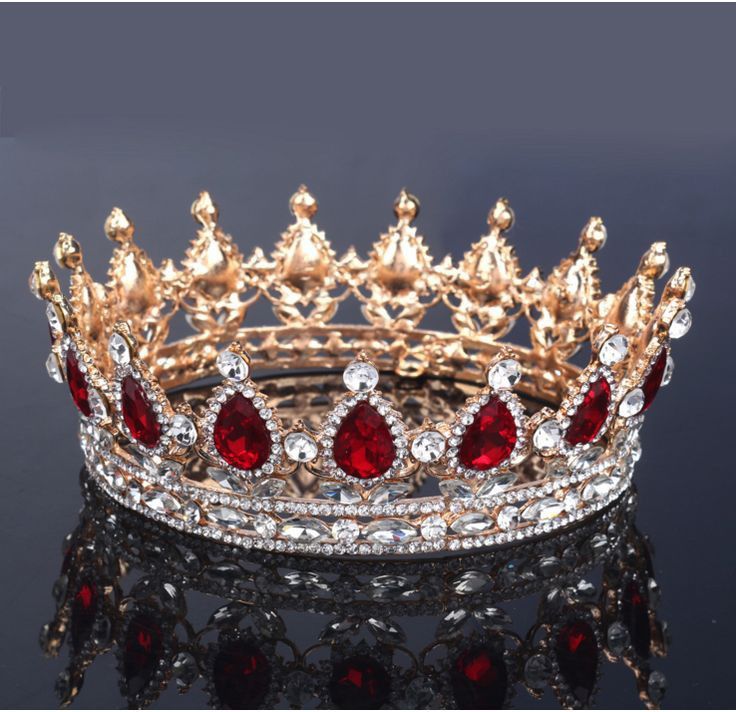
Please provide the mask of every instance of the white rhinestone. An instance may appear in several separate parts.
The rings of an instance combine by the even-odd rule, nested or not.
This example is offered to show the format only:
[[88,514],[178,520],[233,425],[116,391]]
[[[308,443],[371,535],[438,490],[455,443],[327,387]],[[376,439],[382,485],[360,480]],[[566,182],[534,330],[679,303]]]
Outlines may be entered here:
[[604,475],[600,475],[589,482],[584,488],[582,493],[582,497],[586,502],[590,502],[602,500],[610,493],[613,488],[615,483],[612,478]]
[[671,338],[677,339],[682,337],[688,333],[692,325],[692,315],[688,308],[683,308],[676,314],[671,323],[669,329],[669,334]]
[[692,299],[695,293],[696,287],[695,280],[691,274],[688,278],[686,289],[684,296],[684,301],[688,302]]
[[142,500],[151,509],[161,514],[178,512],[181,508],[181,504],[178,499],[168,492],[162,490],[150,489],[143,494]]
[[108,352],[113,362],[119,366],[125,366],[129,364],[131,359],[130,347],[127,339],[120,334],[116,332],[110,336],[108,347]]
[[417,538],[417,532],[415,528],[406,521],[397,519],[385,519],[372,522],[365,529],[365,536],[368,541],[379,544],[392,546],[406,543]]
[[242,527],[244,524],[244,518],[239,512],[233,509],[224,506],[212,509],[208,512],[207,517],[210,522],[223,527]]
[[542,451],[552,450],[558,447],[562,439],[562,429],[559,423],[553,419],[548,419],[540,424],[535,431],[533,437],[533,442],[536,449]]
[[498,512],[497,520],[497,524],[500,529],[507,531],[515,529],[519,522],[519,511],[517,506],[506,506]]
[[277,523],[273,518],[265,514],[260,514],[255,517],[254,526],[255,530],[260,537],[269,539],[274,537],[277,531]]
[[201,511],[198,505],[190,499],[184,506],[182,510],[182,514],[185,521],[192,526],[199,524],[201,517]]
[[352,361],[345,369],[343,373],[343,380],[347,388],[354,392],[361,392],[370,391],[374,389],[378,382],[379,375],[377,369],[370,363],[363,361]]
[[672,356],[668,353],[665,369],[661,383],[661,385],[668,385],[671,381],[673,376],[675,364]]
[[283,491],[286,485],[285,481],[277,479],[266,479],[256,484],[253,489],[253,496],[261,498],[271,498],[280,495]]
[[191,447],[197,441],[197,430],[193,422],[189,418],[182,414],[175,414],[172,419],[168,433],[176,442],[180,447]]
[[326,525],[319,520],[311,519],[303,519],[295,518],[283,522],[281,526],[281,531],[284,536],[293,542],[306,544],[318,542],[329,536],[330,532]]
[[62,372],[59,366],[59,362],[56,354],[52,352],[49,355],[46,360],[45,365],[48,376],[57,383],[62,383],[64,379]]
[[630,417],[639,413],[643,408],[645,397],[643,390],[640,388],[635,388],[628,392],[623,398],[618,409],[619,414],[623,417]]
[[505,491],[516,483],[518,478],[516,474],[510,473],[505,473],[491,478],[481,486],[476,495],[482,499],[493,497]]
[[374,505],[384,505],[406,496],[411,490],[411,484],[397,482],[395,483],[388,483],[380,486],[373,491],[369,497],[370,503]]
[[493,523],[490,517],[485,514],[478,512],[471,512],[461,516],[453,522],[451,526],[452,530],[461,535],[475,535],[480,534],[488,530],[492,527]]
[[442,516],[435,514],[424,519],[421,523],[421,535],[425,540],[430,541],[440,539],[446,535],[447,525]]
[[[130,480],[128,484],[128,500],[134,504],[139,504],[141,500],[142,492],[142,488],[140,484],[137,480]],[[124,478],[122,483],[124,485]]]
[[50,302],[46,305],[46,315],[49,325],[53,331],[57,334],[63,333],[61,312],[58,306]]
[[580,505],[581,500],[579,494],[574,490],[569,490],[565,496],[563,501],[563,505],[566,512],[571,513],[578,509]]
[[625,358],[628,351],[628,340],[623,334],[616,334],[605,341],[600,350],[599,358],[602,363],[607,366],[612,366],[621,361]]
[[338,519],[332,526],[332,536],[337,541],[348,544],[354,542],[358,537],[360,533],[360,527],[355,521],[348,519]]
[[420,433],[413,441],[411,445],[411,453],[414,458],[420,462],[425,463],[436,461],[441,457],[445,450],[446,445],[444,436],[439,432],[435,430],[431,430]]
[[487,377],[487,381],[490,386],[496,390],[512,389],[519,381],[522,375],[521,366],[517,360],[513,359],[504,359],[491,368],[488,372]]
[[284,448],[287,455],[293,462],[308,462],[314,460],[318,453],[318,447],[316,441],[307,433],[300,431],[288,433],[284,441]]
[[223,377],[236,381],[242,381],[248,377],[249,373],[249,368],[247,363],[243,357],[238,354],[228,350],[220,352],[217,358],[216,363],[218,370]]
[[523,519],[527,521],[548,521],[557,517],[564,509],[563,503],[553,498],[546,498],[537,500],[530,505],[526,507],[523,513]]
[[90,388],[88,392],[88,401],[91,411],[92,418],[96,420],[104,420],[108,414],[106,404],[100,393],[95,388]]

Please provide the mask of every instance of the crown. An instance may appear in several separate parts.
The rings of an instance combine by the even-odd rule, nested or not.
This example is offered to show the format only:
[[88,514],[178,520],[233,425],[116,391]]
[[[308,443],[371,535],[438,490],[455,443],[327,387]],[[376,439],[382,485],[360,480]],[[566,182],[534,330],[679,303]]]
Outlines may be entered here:
[[655,661],[667,653],[666,627],[658,615],[659,588],[654,578],[649,541],[635,528],[636,497],[633,492],[601,513],[554,536],[490,552],[424,561],[342,560],[246,551],[182,534],[109,501],[86,475],[82,482],[85,503],[75,529],[65,540],[62,570],[53,587],[57,611],[40,636],[43,652],[56,657],[68,643],[68,660],[56,686],[64,707],[79,695],[97,657],[116,656],[120,690],[130,709],[148,706],[170,687],[195,696],[203,686],[213,707],[237,709],[277,708],[406,709],[446,708],[497,709],[513,705],[524,708],[548,690],[564,708],[592,707],[600,687],[611,683],[609,673],[600,679],[605,660],[629,668],[633,674],[632,693],[654,709],[661,700],[666,682]]
[[[580,519],[610,504],[628,488],[640,450],[638,430],[658,391],[672,377],[671,341],[687,333],[693,319],[686,305],[696,289],[689,268],[677,268],[655,304],[655,283],[670,266],[664,242],[655,242],[643,256],[634,275],[617,292],[602,293],[595,255],[607,240],[603,220],[592,217],[583,228],[576,250],[543,278],[538,268],[524,276],[507,234],[515,219],[508,201],[500,199],[488,214],[488,230],[455,265],[449,256],[436,264],[414,225],[420,202],[404,190],[394,203],[395,220],[364,260],[352,248],[339,257],[314,221],[318,203],[303,185],[289,201],[294,218],[269,257],[258,248],[245,258],[219,224],[219,211],[207,192],[200,194],[191,209],[199,228],[179,268],[169,259],[157,267],[135,242],[133,222],[117,207],[107,218],[104,231],[115,244],[106,285],[95,282],[86,271],[78,242],[62,232],[53,251],[57,262],[71,271],[70,294],[64,297],[48,262],[37,262],[31,277],[31,291],[45,302],[53,346],[46,367],[54,381],[66,381],[81,418],[80,435],[87,466],[112,498],[174,527],[245,547],[326,555],[394,555],[475,549],[537,536]],[[500,341],[523,316],[530,324],[530,346],[516,346]],[[259,300],[271,306],[277,323],[250,327],[247,316]],[[358,303],[364,322],[339,324],[336,312]],[[455,332],[426,326],[443,310],[450,316]],[[590,350],[589,363],[581,369],[571,361],[583,346]],[[188,334],[169,341],[181,314],[188,325]],[[202,387],[203,380],[219,375],[221,383]]]

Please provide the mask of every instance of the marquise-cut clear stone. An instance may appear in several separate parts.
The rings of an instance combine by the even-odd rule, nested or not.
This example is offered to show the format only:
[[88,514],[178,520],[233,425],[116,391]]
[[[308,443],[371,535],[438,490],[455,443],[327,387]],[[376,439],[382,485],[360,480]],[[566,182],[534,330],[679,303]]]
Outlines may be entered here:
[[446,535],[447,525],[443,518],[438,514],[434,514],[424,519],[421,523],[421,535],[425,540],[430,541],[441,539]]
[[427,463],[437,461],[445,451],[446,443],[444,436],[439,432],[435,430],[430,430],[421,433],[414,439],[411,445],[411,452],[413,457],[420,462]]
[[579,472],[583,472],[588,470],[594,466],[604,453],[604,449],[599,446],[595,446],[586,450],[572,458],[569,463],[569,466],[572,471]]
[[670,337],[676,339],[680,338],[686,335],[692,326],[692,315],[688,308],[684,308],[677,312],[670,325],[669,330]]
[[651,672],[647,681],[647,690],[649,698],[655,705],[659,705],[663,701],[667,686],[667,681],[665,675],[660,671],[656,670]]
[[245,359],[240,355],[232,351],[226,350],[219,353],[216,362],[218,370],[223,377],[229,379],[236,381],[243,381],[249,376],[249,367]]
[[607,366],[612,366],[625,358],[629,348],[628,340],[623,334],[615,334],[604,342],[600,350],[599,357],[601,362]]
[[489,516],[480,512],[470,512],[461,516],[452,523],[451,527],[453,531],[461,535],[476,535],[487,531],[493,526],[493,522]]
[[277,529],[277,523],[271,516],[261,513],[255,517],[254,524],[254,528],[258,535],[263,538],[272,538],[276,535]]
[[226,471],[215,467],[209,467],[207,470],[207,475],[221,487],[235,493],[243,493],[244,489],[237,477]]
[[108,416],[108,412],[106,402],[96,388],[89,388],[88,393],[88,401],[90,408],[92,418],[96,420],[103,420]]
[[120,334],[116,332],[111,335],[109,340],[108,349],[109,354],[114,363],[120,366],[125,366],[130,363],[131,357],[130,347],[127,339]]
[[552,665],[550,660],[546,655],[540,654],[535,654],[528,659],[524,667],[524,677],[527,683],[531,688],[538,689],[545,687],[552,673]]
[[584,488],[582,492],[582,498],[587,502],[593,502],[605,499],[609,494],[615,485],[615,481],[611,477],[604,475],[599,475],[589,482]]
[[545,471],[548,478],[557,479],[570,475],[570,469],[564,460],[560,459],[554,459],[548,463]]
[[670,354],[668,354],[665,369],[661,383],[661,385],[668,385],[671,381],[673,376],[675,365],[673,358]]
[[286,482],[279,479],[271,478],[258,482],[253,489],[253,496],[259,498],[270,498],[278,496],[282,493],[286,486]]
[[688,277],[684,297],[684,301],[688,302],[692,299],[695,293],[696,289],[696,283],[691,273]]
[[191,447],[197,441],[197,430],[192,420],[183,414],[178,413],[173,416],[169,430],[169,434],[180,447]]
[[496,390],[506,390],[511,389],[518,383],[521,378],[522,373],[520,363],[514,359],[503,359],[489,370],[487,376],[487,381],[490,386]]
[[563,505],[566,512],[571,513],[575,511],[579,508],[581,501],[579,494],[575,490],[571,490],[566,493],[563,501]]
[[389,546],[403,544],[416,539],[418,535],[416,529],[406,521],[397,519],[386,519],[374,521],[365,528],[365,536],[368,541]]
[[373,491],[369,497],[370,504],[375,505],[383,505],[388,504],[406,496],[411,490],[411,486],[407,483],[388,483],[378,487]]
[[297,431],[288,434],[284,441],[284,448],[287,455],[292,461],[302,463],[312,461],[317,457],[318,451],[318,445],[312,436],[302,431]]
[[202,517],[201,510],[197,503],[189,499],[184,505],[181,513],[184,519],[190,526],[194,526],[198,525]]
[[455,592],[462,595],[468,595],[482,591],[490,587],[491,581],[490,577],[486,573],[479,571],[471,570],[463,573],[452,581],[452,586]]
[[343,373],[343,380],[346,386],[350,391],[357,392],[363,392],[373,390],[378,383],[379,375],[377,369],[371,364],[367,362],[356,360],[348,364]]
[[559,423],[553,419],[548,419],[540,424],[535,431],[533,437],[533,443],[536,449],[543,452],[556,449],[559,445],[562,439],[562,429]]
[[221,506],[209,510],[207,514],[207,519],[212,523],[222,527],[231,528],[239,528],[244,526],[245,519],[241,513],[234,509],[228,507]]
[[477,491],[477,496],[482,499],[488,499],[504,492],[514,485],[517,481],[518,477],[515,473],[505,473],[488,479]]
[[460,480],[444,480],[439,483],[439,488],[442,495],[450,499],[461,500],[468,500],[473,498],[473,491],[467,484]]
[[634,388],[627,393],[623,398],[618,409],[619,414],[623,417],[630,417],[639,413],[643,409],[645,398],[643,390],[640,388]]
[[46,308],[46,314],[47,320],[53,332],[60,334],[63,332],[63,328],[60,313],[59,307],[51,302],[48,302]]
[[499,528],[505,531],[513,530],[519,525],[519,510],[517,506],[509,505],[500,510],[497,517],[497,523]]
[[45,365],[48,376],[57,383],[62,383],[64,379],[59,363],[58,359],[55,353],[51,352],[46,360]]
[[360,527],[354,520],[346,519],[339,519],[332,524],[332,535],[335,540],[344,543],[352,543],[357,539],[360,533]]
[[286,521],[281,524],[281,532],[285,537],[294,542],[304,544],[317,543],[330,536],[330,532],[327,526],[319,520],[307,518],[295,518]]
[[351,505],[362,501],[362,497],[355,489],[350,486],[343,484],[328,482],[324,482],[320,484],[320,491],[324,496],[341,504]]
[[151,509],[161,514],[178,512],[181,508],[181,504],[179,500],[167,491],[155,489],[150,489],[143,494],[142,501]]
[[523,514],[523,519],[527,521],[548,521],[557,517],[564,511],[564,506],[562,502],[553,498],[544,498],[534,502],[525,508]]

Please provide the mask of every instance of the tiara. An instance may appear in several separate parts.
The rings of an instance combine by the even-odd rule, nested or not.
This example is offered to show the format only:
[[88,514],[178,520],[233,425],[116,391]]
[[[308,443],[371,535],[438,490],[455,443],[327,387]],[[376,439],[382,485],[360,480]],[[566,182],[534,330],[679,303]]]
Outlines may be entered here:
[[[656,668],[656,658],[667,654],[667,635],[657,610],[659,595],[648,542],[635,527],[636,496],[632,492],[600,514],[548,538],[489,552],[424,561],[350,560],[246,551],[183,534],[111,502],[85,473],[82,482],[85,504],[74,531],[65,539],[62,572],[53,587],[57,603],[53,620],[41,630],[43,652],[55,657],[68,645],[68,659],[56,685],[63,707],[79,696],[94,660],[109,655],[116,657],[120,690],[130,708],[147,707],[169,687],[187,693],[203,685],[212,707],[242,708],[425,708],[498,709],[513,700],[522,708],[525,694],[538,699],[548,689],[563,708],[591,707],[597,695],[604,659],[631,668],[635,681],[631,690],[652,708],[661,701],[666,679]],[[520,598],[537,603],[533,607],[516,604]]]
[[[85,269],[80,246],[71,235],[61,233],[53,251],[58,264],[72,271],[69,297],[64,296],[48,262],[35,263],[30,290],[45,303],[53,348],[45,364],[51,378],[66,383],[81,417],[80,437],[87,468],[112,498],[172,527],[243,547],[321,555],[394,555],[473,550],[542,535],[601,510],[627,490],[640,451],[639,434],[644,415],[674,370],[670,342],[688,332],[693,318],[686,305],[696,289],[689,267],[677,268],[655,304],[655,283],[670,267],[664,242],[655,242],[644,255],[634,275],[616,293],[604,294],[599,283],[596,254],[607,238],[601,218],[591,218],[583,228],[577,249],[544,279],[537,268],[524,277],[507,233],[515,220],[508,200],[498,200],[488,215],[488,230],[455,265],[449,256],[435,263],[414,224],[420,202],[404,190],[394,203],[395,220],[363,260],[352,248],[339,257],[314,221],[318,203],[303,185],[289,201],[294,220],[269,256],[258,248],[245,258],[219,224],[218,209],[206,191],[191,206],[198,228],[180,267],[166,259],[158,268],[134,240],[134,224],[116,207],[107,218],[104,231],[115,244],[106,285],[95,282]],[[302,397],[300,380],[316,373],[326,383],[333,373],[342,373],[341,392]],[[523,316],[530,323],[530,347],[500,341]],[[265,303],[271,306],[277,323],[250,327],[248,316]],[[338,308],[348,313],[358,305],[363,323],[337,323]],[[581,369],[572,361],[583,346],[590,351],[589,363]],[[461,392],[461,401],[449,412],[443,394]],[[454,331],[436,326],[449,315]],[[268,394],[263,378],[275,378]],[[221,382],[202,386],[215,375]],[[289,384],[279,391],[278,376]]]

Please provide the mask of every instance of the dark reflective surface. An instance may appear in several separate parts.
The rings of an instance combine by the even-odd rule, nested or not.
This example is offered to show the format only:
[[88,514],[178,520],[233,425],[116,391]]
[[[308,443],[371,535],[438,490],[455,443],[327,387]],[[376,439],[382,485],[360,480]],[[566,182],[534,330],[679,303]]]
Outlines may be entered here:
[[593,705],[623,675],[629,701],[652,707],[661,703],[667,685],[658,660],[667,656],[668,634],[658,612],[660,592],[654,576],[649,542],[636,526],[636,494],[631,492],[590,522],[553,537],[486,554],[419,561],[344,561],[241,551],[177,533],[113,504],[81,473],[85,504],[74,531],[64,540],[59,577],[52,585],[57,611],[40,636],[44,653],[60,659],[63,667],[55,685],[60,704],[85,703],[87,683],[113,665],[119,694],[114,703],[136,707],[169,700],[174,689],[185,695],[176,702],[182,706],[333,708],[430,707],[485,709],[542,704],[566,706]]

